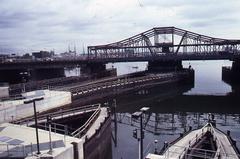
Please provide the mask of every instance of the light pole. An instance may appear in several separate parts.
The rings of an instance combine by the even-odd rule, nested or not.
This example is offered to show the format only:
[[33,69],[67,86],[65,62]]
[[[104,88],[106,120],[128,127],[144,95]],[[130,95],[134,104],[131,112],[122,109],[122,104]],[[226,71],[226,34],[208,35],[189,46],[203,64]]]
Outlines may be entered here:
[[137,136],[137,130],[138,129],[134,130],[133,134],[134,138],[138,139],[138,142],[140,139],[139,152],[139,159],[143,159],[143,140],[144,136],[143,127],[143,122],[142,117],[143,119],[143,113],[147,112],[149,109],[149,107],[143,107],[139,110],[141,111],[138,111],[132,114],[132,118],[137,119],[141,118],[140,119],[140,137]]
[[42,97],[38,97],[40,98],[36,98],[26,101],[24,101],[24,105],[25,104],[33,103],[34,111],[35,125],[36,134],[37,144],[37,154],[40,154],[39,141],[38,130],[37,115],[36,110],[36,106],[35,102],[38,101],[45,99]]
[[22,79],[22,85],[23,89],[22,87],[22,92],[26,92],[26,89],[25,82],[27,82],[26,76],[28,75],[28,72],[21,72],[19,73]]
[[51,130],[52,118],[49,114],[47,117],[47,121],[49,128],[49,152],[47,153],[52,154],[53,150],[52,142],[51,135]]

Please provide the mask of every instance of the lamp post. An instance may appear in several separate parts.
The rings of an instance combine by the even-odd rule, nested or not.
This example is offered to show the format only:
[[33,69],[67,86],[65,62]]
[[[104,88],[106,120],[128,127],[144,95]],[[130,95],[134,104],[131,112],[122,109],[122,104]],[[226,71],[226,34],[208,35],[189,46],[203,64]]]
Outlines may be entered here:
[[137,136],[137,130],[138,129],[134,130],[133,134],[134,138],[138,139],[139,142],[140,140],[139,149],[139,159],[143,159],[143,141],[144,137],[143,126],[143,113],[147,112],[149,109],[149,107],[143,107],[139,110],[141,111],[138,111],[132,114],[132,118],[139,119],[140,117],[140,137]]
[[52,118],[49,114],[47,117],[47,121],[49,128],[49,152],[47,153],[52,154],[53,150],[52,142],[51,135],[51,130]]
[[35,102],[38,101],[45,99],[42,97],[38,97],[40,98],[36,98],[26,101],[24,101],[24,105],[25,104],[33,103],[34,111],[35,125],[36,134],[37,144],[37,154],[40,154],[39,142],[38,127],[37,119],[36,106]]
[[28,72],[21,72],[19,73],[22,79],[21,83],[22,81],[22,92],[26,92],[26,89],[25,82],[27,82],[27,78],[26,78],[28,74]]

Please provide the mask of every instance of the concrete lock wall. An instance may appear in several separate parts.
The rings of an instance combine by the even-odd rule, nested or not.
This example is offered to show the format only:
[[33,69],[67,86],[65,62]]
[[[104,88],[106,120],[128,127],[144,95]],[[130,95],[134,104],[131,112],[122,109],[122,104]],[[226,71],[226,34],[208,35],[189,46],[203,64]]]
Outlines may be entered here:
[[[25,117],[34,115],[33,107],[33,103],[25,104],[24,103],[25,100],[29,100],[32,98],[29,98],[30,96],[34,94],[35,90],[34,92],[24,93],[26,94],[22,95],[26,97],[26,99],[13,101],[8,101],[0,102],[0,123],[4,122],[8,122],[12,120],[19,119]],[[41,112],[55,108],[71,103],[71,93],[69,92],[54,91],[44,90],[44,95],[40,95],[44,97],[44,100],[38,101],[36,102],[36,106],[37,112]],[[36,97],[35,95],[34,99]]]
[[[55,159],[73,159],[74,158],[73,153],[73,146],[69,146],[69,148],[68,148],[58,155],[53,157]],[[41,156],[40,159],[42,159]]]

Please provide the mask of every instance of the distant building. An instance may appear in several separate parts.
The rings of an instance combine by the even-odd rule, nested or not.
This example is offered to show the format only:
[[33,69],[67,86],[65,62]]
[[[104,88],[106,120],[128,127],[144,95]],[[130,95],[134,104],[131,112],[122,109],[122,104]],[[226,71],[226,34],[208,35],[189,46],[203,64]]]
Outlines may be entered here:
[[0,61],[4,61],[5,59],[9,58],[9,55],[5,54],[0,54]]
[[35,58],[44,58],[53,57],[54,53],[54,51],[49,51],[51,52],[47,51],[41,51],[39,52],[32,52],[32,56]]
[[68,47],[68,51],[63,53],[60,53],[61,57],[75,57],[77,54],[76,47],[74,44],[74,50],[71,50],[70,48],[70,44]]
[[76,55],[76,53],[72,51],[68,52],[60,53],[61,57],[75,57]]

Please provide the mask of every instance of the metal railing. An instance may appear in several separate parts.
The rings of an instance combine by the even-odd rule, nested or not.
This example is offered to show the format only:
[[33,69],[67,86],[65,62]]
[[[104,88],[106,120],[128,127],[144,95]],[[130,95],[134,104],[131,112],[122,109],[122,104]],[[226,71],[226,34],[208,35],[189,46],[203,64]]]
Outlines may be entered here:
[[[238,159],[240,156],[235,154],[219,153],[221,152],[215,151],[204,149],[194,148],[179,146],[174,145],[173,147],[182,149],[183,151],[184,152],[179,152],[168,150],[162,156],[167,159],[168,158],[172,158],[170,157],[175,156],[176,158],[183,159],[193,158],[210,159]],[[194,153],[189,153],[192,151],[194,151]]]
[[[74,129],[66,125],[61,124],[52,122],[51,125],[51,132],[58,133],[65,135],[69,135],[71,131],[75,130]],[[43,123],[45,124],[38,124],[38,126],[39,128],[44,130],[49,131],[49,124],[47,123]]]
[[28,156],[33,156],[34,149],[32,144],[28,145],[16,144],[0,144],[0,158],[5,158],[3,159],[10,157],[15,158],[13,157],[18,158],[24,158]]
[[[66,115],[73,114],[73,115],[78,113],[81,112],[85,112],[97,109],[100,107],[100,104],[92,104],[94,105],[89,105],[81,107],[74,108],[70,109],[62,110],[62,109],[59,111],[50,113],[46,113],[38,115],[38,119],[39,121],[42,120],[46,120],[47,116],[51,116],[53,118],[62,116],[60,117],[62,117]],[[23,124],[29,125],[29,123],[34,122],[34,117],[29,117],[27,118],[26,118],[14,121],[12,123],[23,125],[25,125]]]
[[99,115],[101,111],[101,107],[99,106],[97,110],[96,108],[96,110],[85,123],[84,125],[83,125],[79,128],[73,132],[72,131],[71,136],[81,138],[87,131],[91,125],[97,118]]

